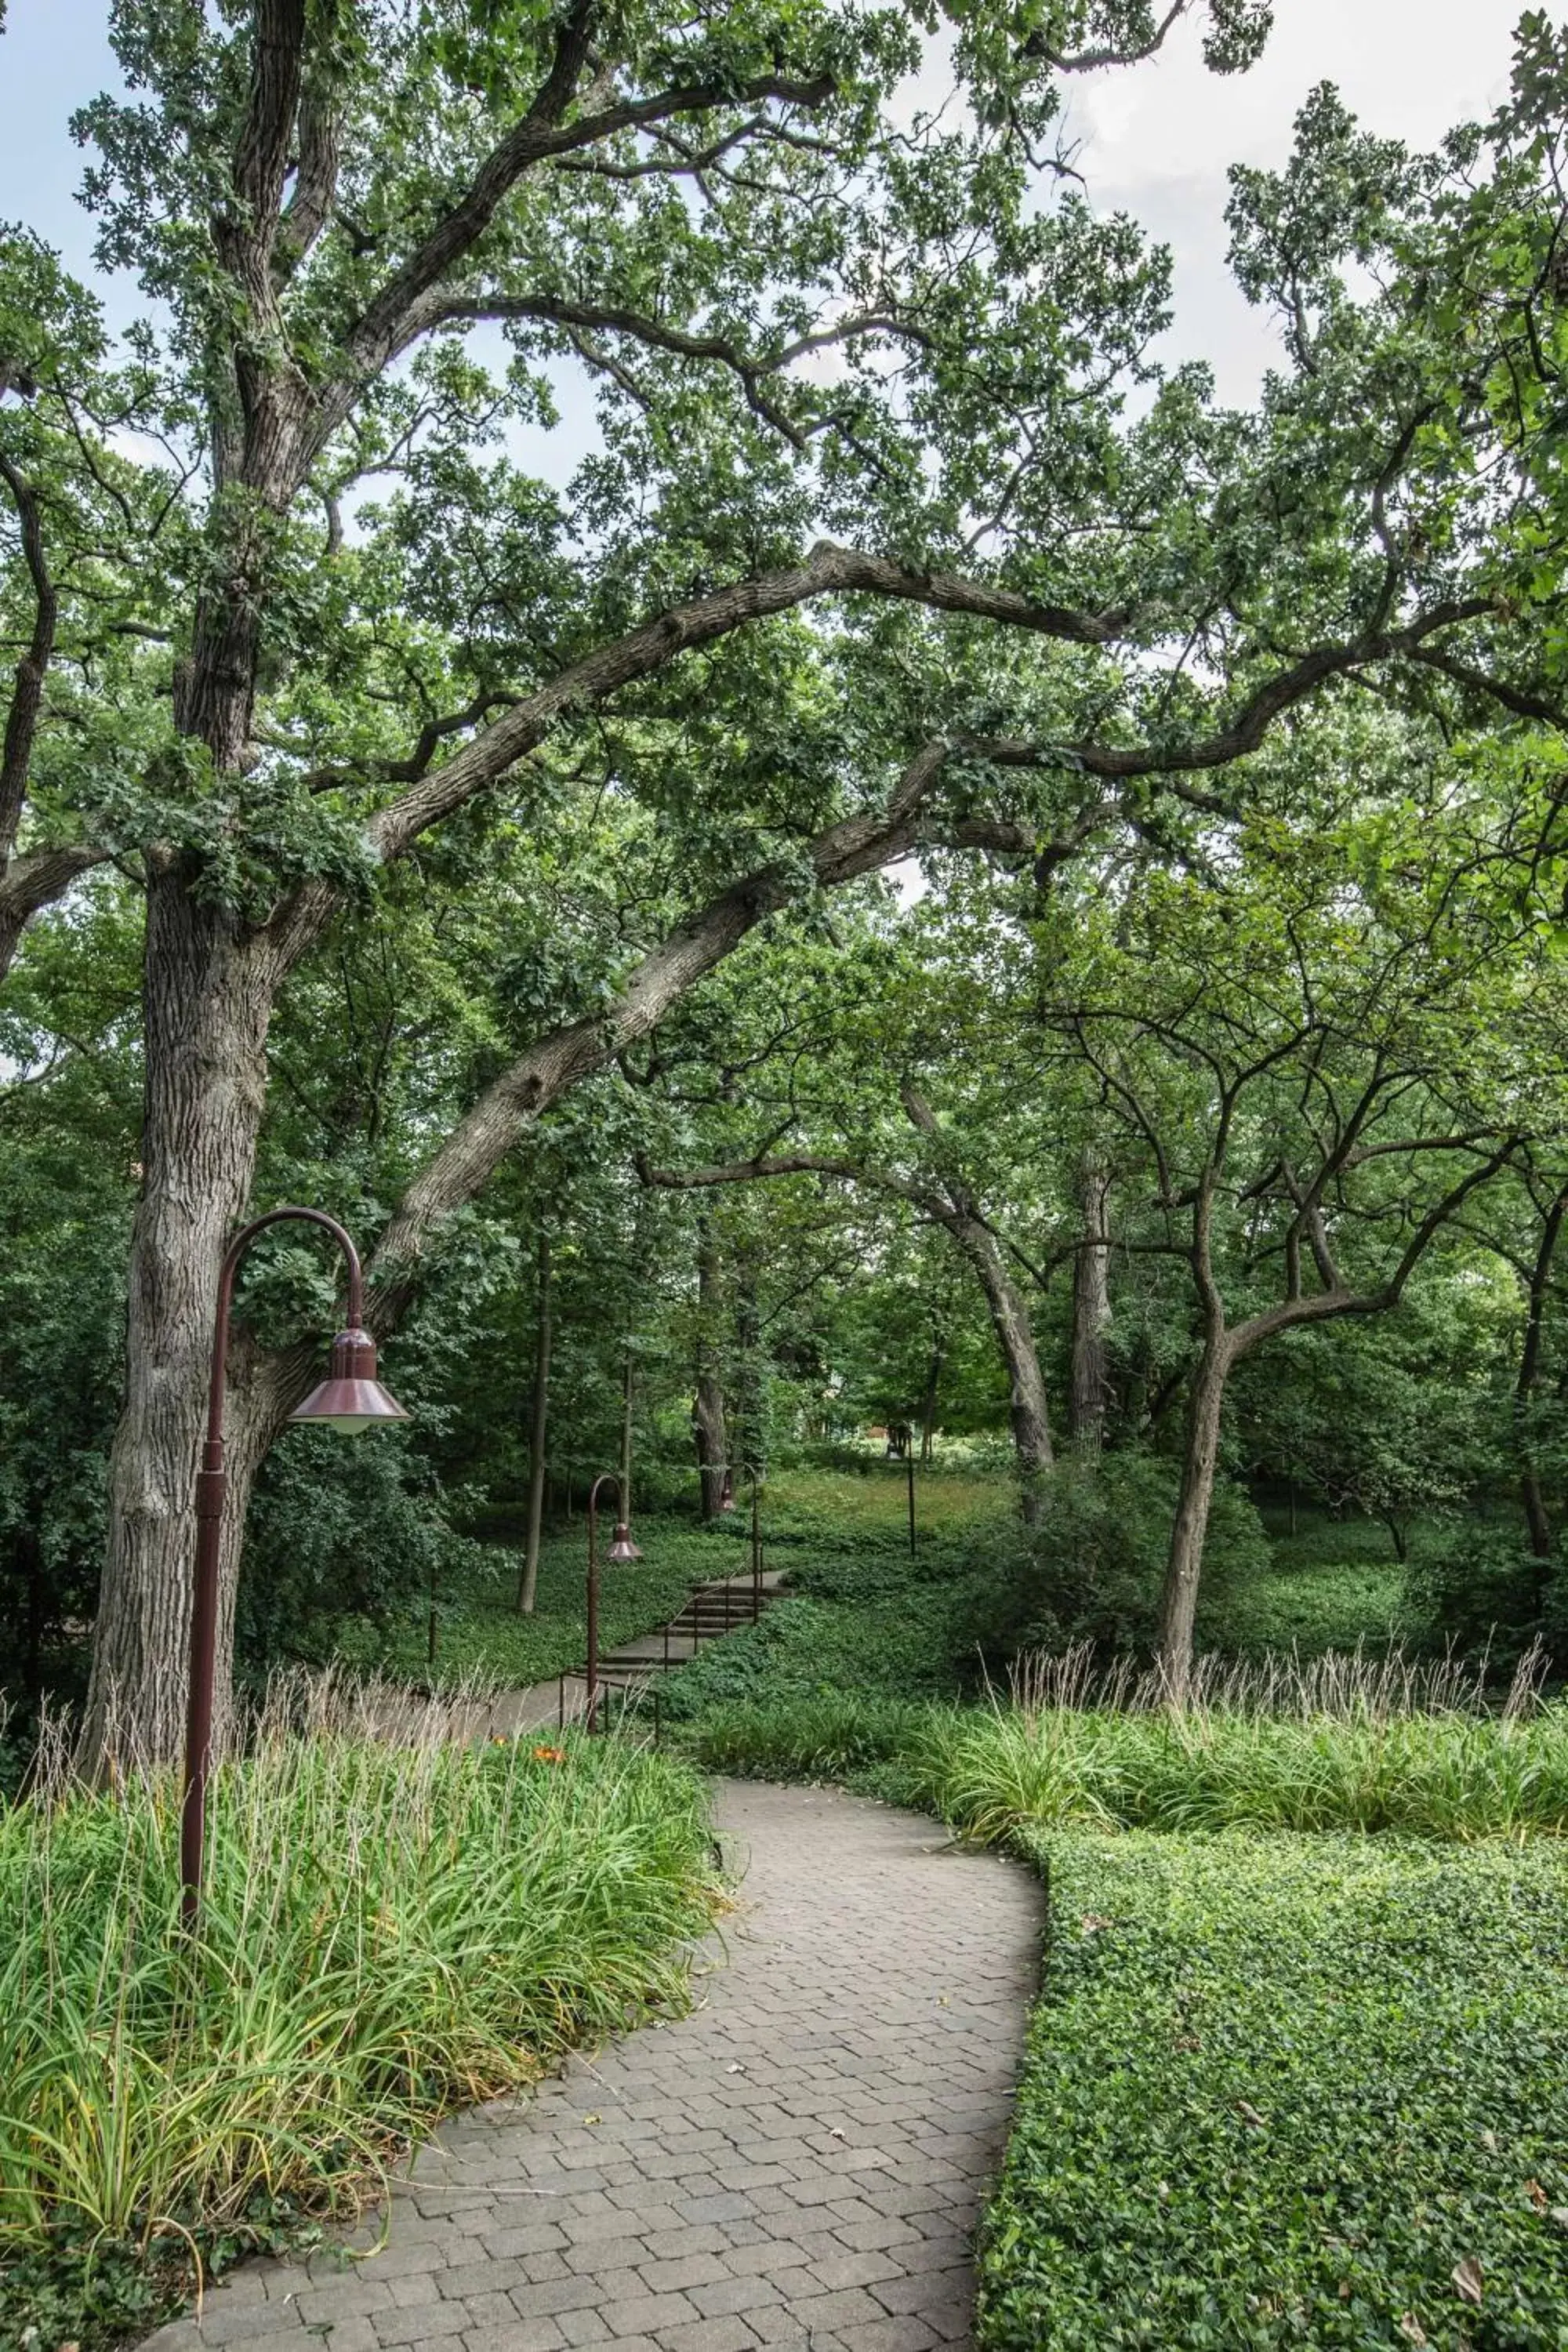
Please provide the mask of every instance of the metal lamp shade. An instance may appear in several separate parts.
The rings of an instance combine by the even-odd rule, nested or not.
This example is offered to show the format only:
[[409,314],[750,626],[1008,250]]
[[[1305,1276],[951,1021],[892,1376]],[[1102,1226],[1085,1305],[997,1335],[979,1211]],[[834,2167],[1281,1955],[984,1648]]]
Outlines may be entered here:
[[370,1334],[360,1328],[339,1332],[332,1344],[329,1374],[289,1416],[290,1422],[329,1426],[345,1433],[354,1433],[371,1427],[410,1418],[377,1378],[376,1350]]
[[616,1525],[606,1558],[610,1562],[629,1562],[640,1559],[643,1556],[640,1549],[632,1538],[628,1523],[623,1520]]
[[721,1513],[732,1513],[736,1507],[733,1491],[730,1477],[726,1475],[722,1483],[718,1504],[718,1507]]

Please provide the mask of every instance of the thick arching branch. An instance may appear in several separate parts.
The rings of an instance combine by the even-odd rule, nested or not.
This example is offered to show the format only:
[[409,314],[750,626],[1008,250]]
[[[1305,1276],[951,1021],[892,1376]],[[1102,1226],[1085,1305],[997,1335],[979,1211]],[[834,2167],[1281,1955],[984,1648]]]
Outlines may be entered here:
[[9,970],[28,921],[43,908],[58,900],[79,874],[109,861],[110,852],[84,847],[37,851],[15,859],[0,882],[0,981]]
[[[372,1326],[381,1331],[393,1328],[412,1288],[416,1261],[427,1240],[449,1214],[473,1199],[531,1123],[567,1089],[654,1029],[677,1002],[769,914],[786,905],[798,890],[797,869],[770,865],[731,885],[664,938],[628,974],[614,1002],[605,1011],[563,1026],[532,1045],[486,1091],[410,1185],[382,1238],[372,1263]],[[907,854],[917,839],[920,805],[949,756],[947,741],[935,738],[910,762],[884,810],[847,818],[819,835],[805,854],[817,883],[825,888],[856,878]]]
[[[866,594],[901,600],[1081,646],[1104,647],[1129,635],[1136,616],[1129,608],[1093,614],[1037,601],[989,583],[914,569],[881,556],[822,541],[802,563],[752,577],[669,611],[577,662],[515,706],[434,773],[373,819],[369,833],[376,854],[385,861],[402,855],[419,835],[493,782],[541,742],[573,710],[598,701],[664,667],[681,653],[711,643],[745,625],[829,593]],[[1226,726],[1188,743],[1034,745],[1002,740],[973,747],[1004,764],[1051,767],[1123,782],[1158,774],[1174,778],[1226,765],[1259,749],[1273,721],[1331,677],[1412,652],[1432,635],[1490,612],[1488,599],[1437,605],[1400,630],[1363,635],[1341,646],[1319,647],[1276,673],[1250,694]],[[1176,783],[1172,788],[1208,813],[1225,814],[1224,803]]]
[[542,742],[563,718],[664,668],[679,654],[715,641],[758,619],[782,613],[820,595],[837,593],[869,593],[967,614],[1067,642],[1092,646],[1107,644],[1126,629],[1131,615],[1121,611],[1094,615],[1045,604],[989,583],[911,569],[889,559],[823,542],[802,563],[758,575],[670,610],[571,666],[512,709],[371,822],[370,835],[376,855],[388,861],[403,854],[419,835],[489,785]]
[[[1263,682],[1243,702],[1227,727],[1186,745],[1107,746],[1084,741],[1058,748],[1061,763],[1103,778],[1130,780],[1151,775],[1173,775],[1225,766],[1259,749],[1273,721],[1330,678],[1350,675],[1373,663],[1400,657],[1419,658],[1426,640],[1443,630],[1492,614],[1494,604],[1488,597],[1442,603],[1399,629],[1368,632],[1341,646],[1317,646]],[[1494,687],[1479,672],[1474,678],[1510,708],[1513,688]]]

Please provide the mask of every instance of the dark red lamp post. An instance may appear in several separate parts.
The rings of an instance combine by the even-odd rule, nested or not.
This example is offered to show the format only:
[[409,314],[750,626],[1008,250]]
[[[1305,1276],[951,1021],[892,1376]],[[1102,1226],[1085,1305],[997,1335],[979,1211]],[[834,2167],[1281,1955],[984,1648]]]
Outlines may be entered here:
[[752,1588],[752,1617],[761,1614],[763,1560],[760,1518],[760,1498],[763,1477],[756,1465],[741,1465],[741,1475],[750,1481],[750,1502],[751,1518],[750,1539]]
[[291,1422],[330,1426],[349,1433],[409,1417],[379,1381],[374,1341],[363,1327],[363,1279],[359,1258],[349,1234],[334,1219],[317,1210],[289,1206],[263,1214],[244,1226],[228,1247],[220,1272],[210,1370],[207,1432],[196,1487],[196,1549],[191,1629],[191,1664],[181,1833],[182,1914],[186,1930],[194,1927],[198,1914],[204,1855],[205,1790],[210,1768],[221,1520],[226,1485],[223,1428],[231,1305],[238,1267],[250,1244],[262,1231],[283,1221],[317,1224],[330,1234],[342,1253],[348,1267],[347,1323],[332,1342],[329,1375],[289,1416]]
[[[760,1493],[763,1475],[753,1464],[739,1465],[739,1475],[751,1483],[751,1553],[752,1585],[752,1617],[760,1615],[762,1587],[762,1549],[760,1522]],[[720,1512],[731,1514],[737,1509],[731,1469],[726,1465],[723,1474],[719,1507]]]
[[589,1490],[587,1508],[587,1537],[585,1720],[592,1729],[598,1684],[599,1566],[597,1546],[597,1511],[600,1491],[607,1486],[616,1489],[616,1518],[606,1557],[612,1563],[637,1561],[644,1556],[633,1539],[626,1514],[625,1490],[618,1474],[605,1471],[595,1479]]

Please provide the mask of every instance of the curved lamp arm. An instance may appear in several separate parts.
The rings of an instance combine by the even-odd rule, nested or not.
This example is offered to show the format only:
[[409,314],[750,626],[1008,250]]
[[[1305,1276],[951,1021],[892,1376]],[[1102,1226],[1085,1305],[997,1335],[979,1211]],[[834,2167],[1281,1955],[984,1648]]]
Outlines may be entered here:
[[242,1226],[228,1246],[220,1267],[210,1365],[205,1442],[196,1481],[196,1543],[191,1626],[191,1655],[181,1840],[183,1916],[187,1929],[194,1927],[198,1909],[205,1836],[205,1795],[210,1766],[218,1599],[221,1521],[226,1487],[223,1428],[233,1294],[240,1264],[258,1234],[282,1222],[302,1222],[321,1227],[332,1237],[347,1262],[347,1326],[334,1337],[329,1375],[289,1417],[350,1431],[409,1417],[378,1381],[374,1342],[363,1326],[363,1276],[353,1239],[337,1221],[319,1210],[289,1205],[265,1213]]

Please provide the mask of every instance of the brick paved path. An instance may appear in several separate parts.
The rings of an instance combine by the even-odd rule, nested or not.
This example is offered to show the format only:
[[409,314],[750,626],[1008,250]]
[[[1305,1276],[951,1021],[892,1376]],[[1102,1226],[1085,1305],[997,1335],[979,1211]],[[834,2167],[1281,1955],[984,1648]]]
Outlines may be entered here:
[[968,2241],[1004,2139],[1043,1922],[1038,1885],[1002,1859],[949,1848],[937,1824],[830,1792],[731,1782],[719,1789],[719,1822],[749,1866],[725,1952],[705,1951],[693,2015],[631,2035],[541,2085],[530,2101],[474,2111],[444,2126],[395,2190],[388,2244],[363,2263],[252,2262],[207,2296],[203,2320],[183,2319],[153,2336],[146,2352],[255,2344],[263,2352],[557,2352],[598,2345],[612,2352],[913,2352],[968,2343],[973,2287]]

